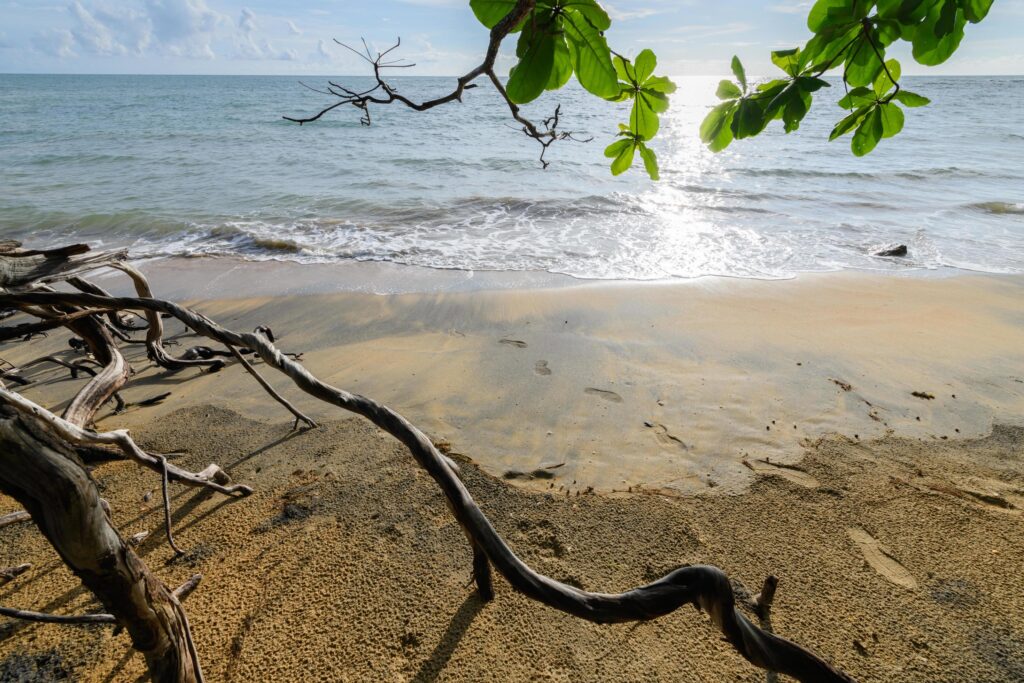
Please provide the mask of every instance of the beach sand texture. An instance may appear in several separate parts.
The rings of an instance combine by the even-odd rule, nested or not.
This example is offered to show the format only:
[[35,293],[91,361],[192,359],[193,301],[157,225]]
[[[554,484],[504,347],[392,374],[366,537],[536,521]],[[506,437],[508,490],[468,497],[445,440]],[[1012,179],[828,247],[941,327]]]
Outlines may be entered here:
[[[995,277],[924,279],[832,275],[775,283],[703,281],[678,285],[604,285],[534,290],[457,292],[409,295],[329,294],[201,300],[197,308],[229,326],[245,330],[266,322],[321,378],[392,405],[465,460],[464,479],[496,526],[531,565],[555,578],[603,592],[629,589],[684,563],[715,563],[754,592],[768,573],[781,579],[773,616],[777,631],[819,652],[862,681],[1017,681],[1024,678],[1024,626],[1020,571],[1024,557],[1024,357],[1024,279]],[[257,492],[238,502],[176,487],[174,505],[176,539],[189,553],[173,563],[163,535],[158,479],[125,462],[105,464],[94,470],[124,536],[150,530],[139,554],[171,586],[200,571],[205,579],[186,604],[209,680],[586,680],[758,681],[764,678],[723,643],[705,617],[688,609],[643,625],[595,626],[526,601],[498,579],[496,601],[483,605],[472,595],[469,549],[437,490],[394,439],[305,399],[278,378],[272,382],[326,424],[315,430],[293,434],[284,414],[237,366],[214,375],[158,373],[133,349],[137,377],[123,395],[130,402],[171,390],[164,403],[102,418],[100,427],[129,426],[143,444],[193,469],[216,461]],[[0,678],[21,668],[68,673],[77,681],[134,681],[145,665],[109,627],[62,627],[3,623],[0,637]],[[96,608],[30,523],[0,530],[0,566],[33,562],[33,570],[0,589],[0,604],[69,614]],[[58,408],[78,384],[54,370],[38,369],[26,396]],[[65,336],[57,335],[2,350],[12,362],[67,348]]]

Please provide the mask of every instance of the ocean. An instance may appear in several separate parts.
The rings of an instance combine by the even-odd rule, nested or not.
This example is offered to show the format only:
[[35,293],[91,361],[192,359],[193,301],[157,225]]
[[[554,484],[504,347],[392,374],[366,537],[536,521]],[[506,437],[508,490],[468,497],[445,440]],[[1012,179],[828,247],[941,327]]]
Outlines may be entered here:
[[[547,171],[538,162],[539,146],[516,130],[503,104],[488,86],[468,91],[463,102],[420,114],[394,105],[372,109],[373,126],[363,127],[354,108],[341,108],[302,128],[280,117],[313,113],[331,100],[303,87],[295,77],[0,75],[0,236],[42,247],[84,240],[100,248],[128,247],[136,257],[233,257],[318,263],[381,261],[445,269],[553,272],[581,278],[646,280],[710,275],[783,279],[800,273],[849,269],[931,273],[1024,271],[1024,77],[906,77],[903,86],[933,99],[932,106],[908,111],[904,132],[863,159],[853,158],[846,140],[828,143],[829,130],[842,114],[834,104],[840,85],[817,102],[798,133],[786,136],[777,128],[715,156],[701,146],[696,128],[714,100],[715,78],[681,78],[657,144],[663,180],[653,183],[637,170],[612,178],[602,153],[628,108],[598,101],[576,88],[550,94],[525,109],[528,115],[542,119],[561,103],[563,127],[592,143],[559,142],[549,150]],[[406,77],[394,81],[403,93],[417,100],[444,92],[453,79]],[[905,259],[871,256],[874,246],[893,242],[909,245]],[[342,78],[358,90],[367,79]],[[318,86],[324,78],[301,79]]]

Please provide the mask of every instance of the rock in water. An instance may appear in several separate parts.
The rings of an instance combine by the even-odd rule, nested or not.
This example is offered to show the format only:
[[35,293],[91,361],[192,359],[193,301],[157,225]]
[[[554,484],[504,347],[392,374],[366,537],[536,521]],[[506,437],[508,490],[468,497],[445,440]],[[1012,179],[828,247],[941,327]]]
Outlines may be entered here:
[[906,245],[902,244],[888,244],[876,248],[871,251],[874,256],[889,257],[902,257],[908,255],[908,249]]

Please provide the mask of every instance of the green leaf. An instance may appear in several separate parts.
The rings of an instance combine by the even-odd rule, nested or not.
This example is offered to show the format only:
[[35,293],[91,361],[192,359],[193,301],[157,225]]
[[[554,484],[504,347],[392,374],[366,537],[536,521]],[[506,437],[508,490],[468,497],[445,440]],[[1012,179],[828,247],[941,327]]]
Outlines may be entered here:
[[806,76],[801,76],[796,79],[796,83],[800,89],[806,92],[812,93],[824,87],[832,87],[829,83],[818,77]]
[[604,152],[606,157],[613,158],[611,165],[611,170],[614,175],[619,175],[626,171],[632,164],[636,148],[636,140],[631,138],[627,138],[615,142],[608,146]]
[[882,124],[883,133],[881,137],[886,138],[893,137],[903,129],[905,117],[903,111],[895,103],[882,103],[879,108]]
[[983,20],[988,13],[993,3],[993,0],[961,0],[961,6],[967,19],[972,23],[977,23]]
[[526,40],[523,56],[517,65],[512,68],[506,87],[507,94],[513,102],[522,104],[536,99],[546,88],[553,77],[555,53],[555,36],[549,33],[525,30],[519,40],[521,45]]
[[482,24],[488,28],[492,28],[514,9],[516,5],[516,0],[470,0],[470,6],[475,15]]
[[848,132],[858,125],[870,109],[870,105],[858,109],[843,119],[835,126],[830,135],[829,141],[832,141]]
[[651,90],[667,95],[674,93],[677,88],[676,84],[667,77],[661,76],[652,76],[646,80],[643,84],[644,89]]
[[854,107],[867,105],[872,103],[877,99],[872,88],[862,87],[855,88],[838,101],[838,105],[844,109],[851,109]]
[[853,0],[817,0],[809,12],[807,25],[812,32],[817,33],[826,28],[845,25],[858,21],[865,16],[868,8],[873,3],[863,2],[857,2]]
[[832,63],[860,31],[860,25],[856,24],[849,27],[837,27],[825,30],[812,37],[800,52],[798,56],[798,72],[804,72],[809,66],[819,66],[824,67],[829,65],[836,66]]
[[761,132],[767,123],[765,113],[756,101],[751,99],[744,99],[739,102],[732,124],[733,132],[736,139],[741,139],[754,136]]
[[874,39],[873,30],[866,33],[858,42],[853,45],[845,63],[846,67],[844,74],[848,83],[855,87],[872,85],[882,70],[882,62],[878,56],[880,52],[884,58],[884,53],[880,48],[877,54],[872,41]]
[[562,7],[574,9],[586,18],[598,31],[607,31],[611,25],[611,19],[607,13],[596,0],[568,0],[561,3]]
[[731,68],[744,93],[747,89],[747,81],[744,68],[738,57],[739,56],[733,56],[731,64]]
[[903,2],[903,0],[877,0],[877,12],[878,16],[884,19],[897,19]]
[[731,81],[727,80],[721,80],[715,95],[720,99],[735,99],[740,97],[742,93],[738,86]]
[[798,68],[799,65],[798,48],[774,51],[771,54],[771,61],[778,67],[791,76],[795,76],[799,73]]
[[660,114],[665,112],[669,107],[669,100],[667,96],[657,91],[644,87],[637,95],[637,99],[642,99],[654,112]]
[[573,68],[571,56],[567,45],[562,35],[554,35],[554,40],[555,48],[553,58],[553,65],[551,70],[549,79],[545,87],[546,90],[557,90],[564,86],[572,76]]
[[[623,148],[633,145],[632,139],[621,139],[623,140],[618,140],[610,144],[604,151],[605,156],[609,158],[617,157]],[[621,129],[626,127],[620,125]]]
[[909,91],[901,89],[895,96],[895,99],[905,106],[911,108],[924,106],[930,103],[930,99]]
[[798,129],[800,123],[807,113],[810,107],[811,101],[811,95],[808,91],[797,90],[790,95],[789,100],[783,110],[784,129],[787,134]]
[[700,126],[700,137],[703,142],[709,144],[718,136],[721,128],[734,110],[736,106],[736,102],[730,101],[718,105],[711,110],[706,116]]
[[612,62],[619,80],[632,85],[637,82],[635,70],[631,62],[618,55],[614,55]]
[[881,97],[897,84],[901,76],[901,67],[899,63],[896,59],[890,59],[885,62],[885,67],[876,78],[873,85],[873,90],[878,97]]
[[612,63],[610,51],[604,37],[584,16],[573,10],[566,10],[562,26],[572,55],[575,73],[581,85],[592,94],[605,98],[618,96],[619,91],[618,80],[615,68]]
[[967,22],[963,11],[956,7],[956,0],[941,0],[932,6],[924,20],[915,30],[913,36],[913,55],[916,61],[924,65],[932,66],[940,64],[947,60],[957,49],[964,36],[964,28]]
[[636,79],[638,83],[643,84],[654,72],[657,63],[655,54],[649,49],[645,49],[638,54],[635,60],[635,69]]
[[641,92],[637,96],[634,100],[630,117],[630,128],[632,133],[645,140],[651,140],[657,133],[660,126],[659,118]]
[[660,178],[657,158],[655,152],[645,145],[641,143],[638,147],[641,156],[646,170],[650,178],[656,181]]
[[871,110],[860,124],[855,133],[851,142],[851,148],[855,156],[861,157],[871,152],[875,147],[883,135],[883,126],[880,108],[876,107]]
[[716,153],[725,149],[733,141],[734,137],[732,130],[732,124],[735,114],[735,109],[732,109],[725,118],[723,125],[717,134],[708,144],[709,150]]

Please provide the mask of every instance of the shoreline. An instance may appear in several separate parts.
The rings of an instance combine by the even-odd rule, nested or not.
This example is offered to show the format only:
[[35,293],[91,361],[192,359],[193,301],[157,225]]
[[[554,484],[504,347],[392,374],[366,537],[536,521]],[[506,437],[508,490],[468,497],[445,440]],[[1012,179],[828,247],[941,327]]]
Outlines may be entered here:
[[[758,277],[712,274],[690,277],[643,279],[587,278],[549,271],[485,270],[428,267],[385,261],[340,261],[336,263],[306,263],[284,259],[254,260],[230,256],[202,256],[198,257],[163,257],[131,259],[132,263],[146,272],[154,288],[165,298],[188,300],[346,293],[388,295],[573,288],[578,287],[656,287],[694,285],[701,286],[749,282],[786,282],[836,277],[941,280],[960,277],[1024,279],[1024,273],[978,271],[949,266],[938,268],[908,268],[904,270],[848,268],[797,272],[787,277]],[[99,281],[119,282],[119,278],[108,273],[98,276]],[[182,277],[182,271],[191,274],[187,280]],[[131,291],[122,287],[124,295]],[[205,281],[197,285],[197,278]]]
[[[856,273],[833,273],[781,281],[710,279],[661,283],[588,282],[515,289],[442,289],[411,294],[308,293],[338,285],[309,271],[305,280],[293,281],[290,269],[230,268],[218,271],[143,264],[158,296],[175,299],[187,291],[198,310],[238,330],[269,324],[287,350],[301,352],[308,367],[326,381],[390,405],[433,436],[474,457],[488,473],[540,490],[550,484],[537,470],[559,465],[575,490],[626,491],[639,487],[676,494],[740,492],[750,483],[760,460],[794,463],[806,442],[833,433],[864,441],[890,434],[933,441],[987,435],[995,424],[1018,424],[1024,414],[1024,379],[1013,370],[1024,366],[1024,276],[965,276],[949,278],[871,277]],[[167,378],[145,369],[124,395],[128,401],[145,399],[159,387],[173,394],[163,405],[102,420],[102,425],[132,425],[214,397],[235,409],[267,419],[277,418],[277,407],[253,395],[245,372],[233,367],[214,377],[187,371]],[[289,389],[301,408],[320,418],[324,409]],[[129,293],[125,279],[95,279],[117,293]],[[230,281],[246,297],[226,298],[219,283]],[[56,338],[50,347],[35,341],[32,353],[67,348]],[[195,342],[188,336],[179,338],[183,348]],[[136,351],[133,363],[148,365]],[[168,333],[183,332],[175,322]]]

